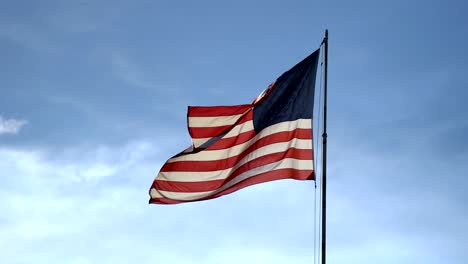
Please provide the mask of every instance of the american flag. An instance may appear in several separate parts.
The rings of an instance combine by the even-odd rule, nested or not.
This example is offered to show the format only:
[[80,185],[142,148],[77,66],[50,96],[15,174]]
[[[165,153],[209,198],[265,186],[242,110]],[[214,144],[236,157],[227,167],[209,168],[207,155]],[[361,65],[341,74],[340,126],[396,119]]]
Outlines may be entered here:
[[313,106],[316,74],[319,55],[319,50],[317,50],[281,76],[250,104],[230,106],[189,106],[188,111],[188,128],[193,143],[191,147],[171,158],[165,163],[156,177],[150,189],[150,203],[163,204],[171,204],[204,200],[215,198],[255,184],[281,179],[314,180],[312,129]]

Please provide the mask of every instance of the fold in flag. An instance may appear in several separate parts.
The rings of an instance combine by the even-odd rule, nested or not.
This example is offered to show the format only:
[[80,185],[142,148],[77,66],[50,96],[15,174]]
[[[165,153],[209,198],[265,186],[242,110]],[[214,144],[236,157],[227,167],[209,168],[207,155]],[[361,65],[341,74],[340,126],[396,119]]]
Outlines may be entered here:
[[314,180],[312,141],[312,120],[315,84],[319,49],[283,74],[250,104],[230,106],[214,106],[210,107],[192,106],[188,107],[188,129],[193,143],[191,147],[171,158],[165,163],[156,177],[150,189],[150,203],[163,204],[171,204],[204,200],[218,197],[251,185],[281,179]]

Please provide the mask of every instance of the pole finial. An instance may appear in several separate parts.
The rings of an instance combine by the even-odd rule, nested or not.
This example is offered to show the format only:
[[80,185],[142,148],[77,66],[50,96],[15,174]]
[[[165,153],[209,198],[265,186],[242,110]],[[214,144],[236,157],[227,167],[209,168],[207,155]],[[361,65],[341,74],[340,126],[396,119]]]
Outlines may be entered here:
[[324,44],[326,43],[324,42],[328,42],[328,29],[325,29],[325,34],[322,42],[321,45]]

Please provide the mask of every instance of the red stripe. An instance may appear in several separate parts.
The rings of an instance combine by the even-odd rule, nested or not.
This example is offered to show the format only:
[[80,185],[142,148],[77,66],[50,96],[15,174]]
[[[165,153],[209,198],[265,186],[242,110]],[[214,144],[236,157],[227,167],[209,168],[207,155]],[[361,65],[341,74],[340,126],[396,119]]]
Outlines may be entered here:
[[219,139],[214,143],[205,149],[206,150],[219,150],[229,148],[246,142],[250,140],[255,137],[256,134],[254,130],[252,130],[247,132],[241,133],[234,137],[225,138],[221,138]]
[[173,204],[198,201],[211,199],[225,195],[249,186],[265,182],[277,180],[290,178],[298,180],[314,180],[314,172],[310,170],[281,169],[260,174],[240,182],[221,192],[207,197],[202,199],[187,201],[181,201],[163,198],[151,198],[149,202],[151,204]]
[[240,174],[267,164],[274,163],[286,158],[291,158],[303,160],[309,160],[312,162],[312,150],[304,150],[291,148],[285,152],[275,153],[260,157],[244,164],[230,174],[226,179],[198,182],[180,182],[172,181],[154,180],[152,187],[153,188],[160,190],[178,192],[199,192],[210,191],[218,189]]
[[225,131],[232,127],[232,125],[226,125],[228,126],[208,127],[193,127],[189,128],[189,131],[192,138],[208,138],[215,137],[221,135]]
[[[225,159],[223,159],[212,161],[184,161],[172,162],[164,164],[162,168],[161,167],[161,172],[178,171],[213,171],[227,169],[233,167],[237,163],[243,158],[255,150],[261,147],[276,143],[287,142],[295,138],[302,139],[311,139],[312,135],[311,130],[297,129],[292,131],[276,133],[257,140],[240,154],[236,156]],[[190,155],[197,155],[195,154],[187,154]]]
[[244,104],[246,105],[226,106],[189,106],[188,109],[188,116],[191,117],[206,117],[227,116],[241,114],[253,106],[250,104]]
[[192,139],[193,138],[208,138],[215,137],[221,135],[234,127],[234,126],[239,125],[252,120],[253,118],[253,111],[250,111],[244,115],[234,124],[225,126],[211,127],[189,127],[189,133]]

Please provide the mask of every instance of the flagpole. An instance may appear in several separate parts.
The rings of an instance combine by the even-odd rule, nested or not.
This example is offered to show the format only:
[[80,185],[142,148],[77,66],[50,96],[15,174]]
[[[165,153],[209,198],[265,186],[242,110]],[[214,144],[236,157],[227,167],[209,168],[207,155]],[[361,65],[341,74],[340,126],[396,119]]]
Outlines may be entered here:
[[322,258],[321,264],[326,264],[326,176],[327,146],[327,79],[328,57],[328,28],[325,32],[324,43],[324,59],[325,63],[324,70],[324,101],[323,118],[322,151],[322,213],[322,238],[321,245],[322,250],[321,252]]

